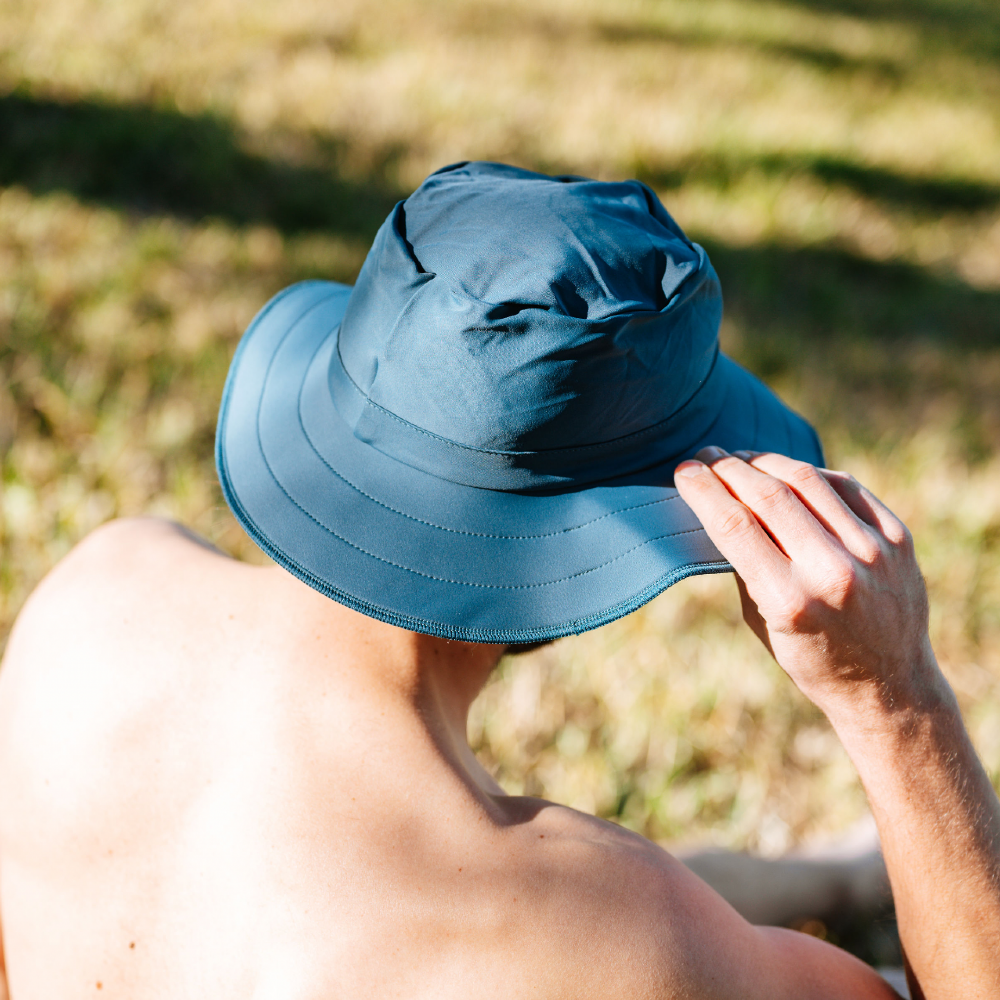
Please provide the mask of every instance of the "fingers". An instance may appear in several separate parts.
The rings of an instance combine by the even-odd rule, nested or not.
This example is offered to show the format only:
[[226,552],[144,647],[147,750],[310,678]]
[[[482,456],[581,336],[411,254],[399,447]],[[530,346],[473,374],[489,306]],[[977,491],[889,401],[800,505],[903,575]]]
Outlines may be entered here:
[[[733,489],[736,479],[747,482],[746,474],[739,469],[738,459],[774,480],[784,483],[818,523],[852,555],[868,565],[878,557],[885,542],[895,547],[912,545],[912,538],[907,528],[879,499],[847,473],[823,469],[774,453],[739,451],[730,456],[718,449],[705,449],[698,455],[711,462],[713,470]],[[755,504],[752,493],[747,495],[734,491],[754,512],[788,554],[798,561],[815,543],[815,536],[806,531],[804,539],[794,530],[803,526],[796,518],[786,519],[778,509],[788,499],[772,487],[773,497],[765,493],[765,505],[777,508],[770,521]],[[774,528],[781,522],[786,534],[774,534]],[[797,547],[797,540],[806,546],[802,551]]]
[[[823,486],[816,474],[833,490],[849,511],[862,523],[875,531],[892,544],[899,544],[910,540],[910,534],[904,523],[872,493],[848,473],[815,467],[772,453],[737,451],[735,455],[758,468],[786,481],[820,517],[828,521],[829,526],[847,542],[851,536],[845,537],[843,532],[852,532],[850,521],[838,519],[835,510],[829,507],[829,500],[823,500]],[[865,545],[862,538],[858,550],[848,544],[854,554],[862,556]]]
[[773,453],[740,452],[733,456],[718,448],[707,448],[698,453],[698,460],[681,463],[675,473],[675,486],[702,522],[710,538],[755,593],[758,584],[789,579],[793,565],[809,573],[823,565],[836,568],[852,557],[873,566],[887,543],[895,547],[913,546],[911,536],[900,520],[871,493],[846,474],[822,469]]
[[753,586],[765,587],[788,574],[789,562],[765,531],[750,510],[734,496],[718,476],[706,465],[699,461],[687,461],[680,464],[675,471],[675,487],[700,520],[710,538],[725,558],[731,563],[738,574]]
[[907,527],[876,497],[853,477],[847,473],[828,470],[821,470],[824,476],[843,501],[861,521],[880,532],[891,544],[899,544],[910,539]]
[[[832,535],[838,538],[853,555],[867,563],[878,555],[880,542],[870,526],[878,524],[871,519],[871,510],[850,486],[842,483],[839,490],[831,477],[840,477],[856,485],[856,481],[842,474],[819,469],[807,463],[774,453],[736,452],[736,456],[740,457],[757,469],[786,483],[801,501]],[[859,514],[845,498],[841,491],[852,495],[854,503],[863,513]]]
[[[748,463],[719,449],[711,448],[698,453],[698,457],[708,462],[715,475],[724,482],[731,493],[754,513],[758,520],[779,546],[793,561],[809,563],[834,551],[844,551],[833,535],[796,494],[789,484],[779,477],[770,475]],[[834,502],[841,503],[831,491]]]

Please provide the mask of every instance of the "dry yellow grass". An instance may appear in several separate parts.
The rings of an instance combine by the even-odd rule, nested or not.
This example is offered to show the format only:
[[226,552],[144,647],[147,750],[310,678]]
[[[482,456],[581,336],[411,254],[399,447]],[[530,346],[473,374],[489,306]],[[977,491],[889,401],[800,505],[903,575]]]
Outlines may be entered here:
[[[34,583],[80,537],[107,517],[145,512],[178,517],[242,558],[258,558],[221,503],[210,456],[214,417],[228,359],[245,324],[271,293],[300,276],[353,278],[382,212],[433,168],[461,158],[489,158],[604,177],[643,176],[717,262],[728,298],[724,343],[820,426],[831,461],[870,483],[914,528],[932,594],[934,639],[992,775],[1000,779],[1000,122],[1000,16],[988,2],[932,0],[619,0],[361,2],[213,0],[7,0],[0,8],[0,460],[2,464],[0,636]],[[740,622],[730,578],[687,580],[624,621],[505,664],[474,709],[472,741],[505,785],[611,816],[654,837],[780,851],[817,832],[845,827],[864,807],[854,774],[822,718],[797,694]]]

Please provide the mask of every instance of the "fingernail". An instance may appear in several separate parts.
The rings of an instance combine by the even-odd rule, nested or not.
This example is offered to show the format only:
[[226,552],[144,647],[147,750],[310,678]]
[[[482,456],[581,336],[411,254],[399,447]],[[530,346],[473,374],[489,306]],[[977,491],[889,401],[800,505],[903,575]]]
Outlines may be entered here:
[[716,446],[709,446],[700,450],[696,455],[704,461],[710,462],[727,456],[727,452]]
[[736,457],[744,461],[748,461],[753,455],[753,452],[746,450],[738,450],[731,453]]
[[693,477],[699,475],[706,468],[704,464],[699,461],[691,460],[687,460],[676,467],[674,475],[687,478]]

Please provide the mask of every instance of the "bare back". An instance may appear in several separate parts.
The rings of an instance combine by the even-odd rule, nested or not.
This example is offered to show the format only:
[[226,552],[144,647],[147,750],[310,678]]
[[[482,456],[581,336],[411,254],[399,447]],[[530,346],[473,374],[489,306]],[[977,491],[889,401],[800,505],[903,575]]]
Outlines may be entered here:
[[160,521],[116,525],[79,548],[34,594],[11,638],[0,685],[0,890],[7,967],[13,999],[94,997],[335,998],[892,996],[875,975],[848,956],[799,935],[753,929],[674,859],[636,835],[561,807],[503,795],[464,746],[453,746],[383,680],[379,659],[387,656],[349,611],[308,590],[282,571],[239,565]]

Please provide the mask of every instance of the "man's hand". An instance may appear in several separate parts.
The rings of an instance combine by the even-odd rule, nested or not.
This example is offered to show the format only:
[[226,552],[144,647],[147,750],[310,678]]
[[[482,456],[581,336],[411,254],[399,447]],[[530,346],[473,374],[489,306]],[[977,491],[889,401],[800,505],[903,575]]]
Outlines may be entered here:
[[952,691],[937,666],[929,642],[927,596],[907,529],[886,507],[850,477],[776,455],[706,449],[676,469],[675,484],[738,575],[745,618],[801,690],[826,712],[861,775],[875,816],[890,877],[912,996],[929,1000],[996,1000],[1000,995],[1000,805],[964,728]]
[[746,621],[802,691],[826,711],[843,702],[855,703],[864,688],[887,707],[922,704],[930,693],[937,694],[942,684],[927,635],[928,613],[926,591],[908,530],[882,503],[847,474],[823,470],[779,455],[742,452],[732,455],[712,447],[699,453],[699,460],[682,463],[674,473],[677,489],[701,520],[710,538],[735,568]]

